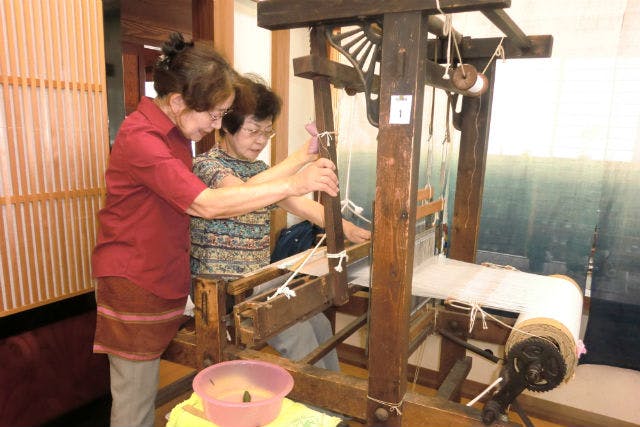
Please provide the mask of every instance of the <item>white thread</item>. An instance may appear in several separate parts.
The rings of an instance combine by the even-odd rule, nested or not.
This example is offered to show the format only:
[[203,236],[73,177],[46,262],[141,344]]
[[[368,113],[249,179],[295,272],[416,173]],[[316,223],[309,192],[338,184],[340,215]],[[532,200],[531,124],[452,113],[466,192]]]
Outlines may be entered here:
[[347,210],[362,220],[368,223],[372,221],[362,215],[363,209],[362,207],[358,206],[352,201],[347,198],[341,201],[341,212]]
[[[353,202],[350,198],[350,177],[351,171],[352,149],[352,139],[350,134],[345,137],[348,142],[348,152],[346,176],[346,182],[344,192],[344,199],[340,201],[341,207],[341,213],[348,211],[352,213],[357,217],[370,224],[372,222],[361,214],[365,210]],[[355,101],[352,101],[350,111],[350,120],[353,120],[354,112],[354,105]],[[348,126],[346,130],[350,130]]]
[[277,288],[274,294],[267,298],[268,301],[274,298],[279,295],[285,295],[289,299],[296,296],[295,291],[288,288],[288,285],[304,266],[311,257],[322,243],[326,237],[326,234],[324,234],[312,251],[308,254],[300,265],[296,269],[290,277],[286,280],[284,284]]
[[443,79],[448,80],[450,77],[448,72],[451,65],[451,60],[450,56],[451,50],[451,16],[444,13],[440,7],[440,3],[439,0],[436,0],[436,6],[440,14],[444,16],[443,31],[443,35],[447,36],[447,62],[444,73],[442,77]]
[[502,45],[504,38],[505,37],[502,37],[492,56],[489,60],[482,72],[484,75],[486,71],[493,60],[496,56],[500,56],[504,63],[505,59],[506,61],[504,48]]
[[342,251],[338,253],[334,254],[326,253],[327,258],[334,259],[339,259],[338,265],[334,267],[335,271],[340,272],[342,272],[343,269],[342,264],[343,259],[347,261],[348,261],[348,256],[345,249]]
[[329,147],[333,139],[333,135],[337,135],[337,133],[335,132],[325,131],[320,133],[319,133],[315,136],[318,138],[325,138],[326,142],[326,146]]
[[[447,299],[444,304],[466,311],[470,311],[470,325],[469,332],[470,334],[473,328],[474,319],[478,312],[481,313],[483,324],[483,329],[487,329],[486,318],[487,316],[496,322],[509,329],[527,335],[545,340],[555,345],[558,344],[543,336],[533,334],[505,323],[496,317],[485,311],[482,308],[478,303],[469,303],[454,299]],[[474,318],[471,318],[472,314]]]
[[404,401],[404,396],[403,398],[400,402],[396,403],[392,403],[380,400],[374,398],[367,394],[367,398],[375,402],[389,407],[391,412],[395,412],[398,416],[402,416],[402,412],[400,408],[402,405]]
[[466,406],[472,406],[490,390],[493,388],[503,380],[503,377],[500,377],[497,379],[492,383],[483,391],[477,396],[466,404]]
[[484,87],[484,79],[478,75],[476,80],[472,87],[468,89],[468,93],[475,94],[481,92]]

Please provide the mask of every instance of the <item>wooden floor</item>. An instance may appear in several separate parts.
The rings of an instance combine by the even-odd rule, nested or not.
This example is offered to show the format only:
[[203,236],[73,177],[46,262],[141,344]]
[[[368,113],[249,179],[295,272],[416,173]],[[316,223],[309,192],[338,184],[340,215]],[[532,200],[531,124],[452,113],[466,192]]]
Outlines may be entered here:
[[[163,360],[161,363],[160,374],[160,387],[171,383],[194,371],[187,367]],[[156,409],[156,414],[155,427],[165,427],[167,423],[167,416],[171,409],[190,396],[191,392],[189,391],[170,402]],[[341,364],[341,368],[344,373],[362,378],[366,378],[368,374],[366,370],[349,365]],[[566,426],[531,417],[530,419],[535,427],[566,427]],[[428,395],[435,395],[436,391],[419,385],[409,384],[407,390],[413,390],[414,385],[416,391]],[[358,422],[351,421],[349,425],[353,427],[360,427],[364,425]],[[512,420],[524,424],[514,412]],[[476,404],[480,410],[482,404]],[[463,403],[469,401],[463,399]]]

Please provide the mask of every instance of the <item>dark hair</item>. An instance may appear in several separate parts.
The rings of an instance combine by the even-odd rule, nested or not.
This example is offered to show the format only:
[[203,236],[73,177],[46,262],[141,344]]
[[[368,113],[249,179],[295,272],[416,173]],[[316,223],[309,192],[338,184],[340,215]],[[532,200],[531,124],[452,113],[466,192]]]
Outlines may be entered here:
[[209,111],[233,94],[236,96],[233,108],[242,111],[252,110],[253,106],[251,96],[243,89],[243,85],[238,83],[238,74],[220,54],[207,45],[185,41],[181,33],[172,33],[162,47],[162,53],[153,69],[154,88],[159,97],[174,93],[181,94],[188,108],[195,111]]
[[250,91],[254,99],[255,109],[248,111],[239,111],[235,109],[231,112],[223,117],[222,123],[222,127],[219,131],[222,136],[227,132],[234,135],[244,123],[247,116],[252,115],[259,121],[270,118],[274,121],[280,113],[282,105],[280,97],[268,87],[265,81],[259,76],[252,74],[247,75],[240,77],[241,84],[247,87]]

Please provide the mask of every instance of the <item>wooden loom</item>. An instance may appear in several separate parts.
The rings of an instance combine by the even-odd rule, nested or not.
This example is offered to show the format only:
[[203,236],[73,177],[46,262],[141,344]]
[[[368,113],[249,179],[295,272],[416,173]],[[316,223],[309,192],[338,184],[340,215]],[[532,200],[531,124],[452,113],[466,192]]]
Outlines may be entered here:
[[[379,127],[373,242],[348,248],[349,262],[371,255],[371,285],[366,302],[360,298],[361,292],[346,282],[346,272],[333,269],[339,260],[329,258],[330,274],[317,278],[303,277],[292,282],[297,294],[293,302],[282,296],[266,301],[264,295],[244,300],[246,292],[265,282],[282,280],[289,273],[272,265],[250,276],[228,284],[205,277],[196,278],[196,336],[178,336],[164,357],[200,368],[230,358],[266,359],[290,370],[296,382],[290,397],[365,421],[371,426],[482,425],[480,411],[459,404],[460,384],[470,370],[470,358],[465,358],[465,349],[451,340],[442,340],[438,396],[430,397],[407,391],[408,357],[434,330],[453,336],[504,343],[509,330],[494,324],[489,330],[467,335],[468,316],[426,305],[411,313],[411,288],[416,218],[433,213],[432,208],[418,207],[418,199],[431,197],[417,190],[422,110],[425,84],[441,89],[455,97],[464,93],[442,77],[446,68],[427,59],[426,53],[438,50],[437,58],[445,58],[446,41],[438,7],[446,13],[480,11],[506,35],[503,45],[507,58],[550,57],[552,36],[526,36],[501,9],[511,6],[509,0],[443,0],[439,2],[419,0],[358,0],[347,2],[336,0],[270,0],[258,2],[258,25],[271,30],[311,26],[311,55],[293,60],[295,75],[313,80],[317,129],[321,131],[334,131],[330,86],[365,93],[369,120]],[[454,124],[461,132],[459,167],[450,257],[474,262],[477,236],[464,236],[459,223],[468,223],[474,231],[479,220],[483,173],[467,173],[473,169],[484,171],[495,66],[493,61],[485,71],[490,83],[487,93],[477,98],[464,96],[460,113],[455,114]],[[268,338],[294,323],[330,308],[356,314],[355,320],[303,360],[296,362],[254,349]],[[328,60],[327,38],[341,27],[361,27],[380,54],[378,71],[347,66]],[[311,366],[368,321],[369,336],[367,364],[370,378],[361,379]],[[465,62],[481,67],[488,63],[501,38],[472,39],[455,32]],[[338,197],[324,199],[328,253],[338,253],[344,249]],[[411,95],[410,118],[406,124],[389,123],[394,96]],[[234,297],[235,344],[227,343],[226,298]],[[335,160],[335,143],[322,154]],[[438,36],[428,41],[428,31]],[[471,151],[480,146],[480,155]],[[401,411],[393,410],[397,403]]]

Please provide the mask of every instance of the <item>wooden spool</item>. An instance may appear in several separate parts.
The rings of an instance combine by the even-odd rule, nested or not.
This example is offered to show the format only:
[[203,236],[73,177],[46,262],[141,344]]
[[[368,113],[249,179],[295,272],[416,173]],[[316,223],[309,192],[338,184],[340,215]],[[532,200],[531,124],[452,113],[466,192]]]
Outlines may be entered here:
[[452,77],[452,83],[456,88],[460,90],[465,91],[469,90],[476,82],[478,77],[478,73],[476,69],[473,65],[467,64],[460,64],[454,71]]
[[473,65],[467,64],[462,64],[454,70],[452,77],[452,84],[458,89],[462,91],[465,96],[476,97],[482,95],[488,88],[488,80],[483,73],[479,73]]

